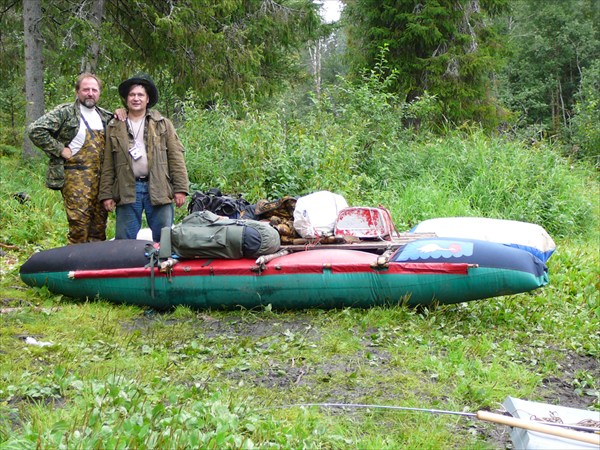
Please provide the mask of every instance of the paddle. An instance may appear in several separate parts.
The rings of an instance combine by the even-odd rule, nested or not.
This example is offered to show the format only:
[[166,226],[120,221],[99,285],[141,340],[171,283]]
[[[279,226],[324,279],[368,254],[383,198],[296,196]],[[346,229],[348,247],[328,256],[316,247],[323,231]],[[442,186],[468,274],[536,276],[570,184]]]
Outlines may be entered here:
[[516,427],[569,439],[575,440],[600,446],[600,436],[596,433],[591,434],[555,426],[555,424],[551,425],[534,421],[511,417],[486,411],[479,411],[475,414],[478,419],[490,422],[504,424],[512,427]]
[[[306,407],[313,406],[326,407],[386,409],[426,412],[437,414],[444,414],[457,415],[475,418],[489,422],[502,424],[514,427],[530,430],[600,446],[600,430],[597,428],[536,421],[516,418],[486,411],[479,411],[476,413],[472,413],[443,410],[419,408],[381,405],[326,403],[310,403],[308,404],[282,405],[281,407],[296,407],[301,406]],[[582,431],[575,431],[574,429],[582,430]],[[583,430],[591,432],[592,433],[584,432]]]

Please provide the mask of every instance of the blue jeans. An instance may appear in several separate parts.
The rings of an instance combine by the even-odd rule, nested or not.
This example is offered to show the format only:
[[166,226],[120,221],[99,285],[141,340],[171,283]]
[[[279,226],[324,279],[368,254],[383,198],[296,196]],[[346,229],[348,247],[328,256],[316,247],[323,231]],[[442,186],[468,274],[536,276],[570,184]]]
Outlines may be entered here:
[[153,242],[160,242],[160,235],[162,227],[171,227],[173,223],[174,211],[173,204],[158,205],[152,206],[148,190],[148,183],[136,181],[136,199],[135,203],[128,204],[117,206],[116,211],[116,224],[115,239],[136,239],[142,223],[142,211],[145,211],[146,218],[149,226],[152,232]]

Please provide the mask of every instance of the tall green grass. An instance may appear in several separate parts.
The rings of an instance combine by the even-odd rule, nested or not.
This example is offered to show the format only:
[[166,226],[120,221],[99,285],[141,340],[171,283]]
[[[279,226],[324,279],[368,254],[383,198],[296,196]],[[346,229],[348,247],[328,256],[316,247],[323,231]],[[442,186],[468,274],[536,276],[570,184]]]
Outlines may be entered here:
[[[425,219],[444,216],[477,216],[517,220],[541,224],[555,237],[572,237],[585,234],[598,223],[598,174],[590,167],[562,158],[559,149],[547,144],[529,147],[502,136],[488,136],[477,130],[448,132],[440,136],[426,131],[412,132],[403,126],[407,109],[389,105],[375,94],[365,100],[366,94],[357,97],[363,102],[355,106],[356,98],[348,95],[317,103],[313,108],[303,110],[302,117],[283,109],[262,112],[248,111],[240,117],[223,105],[210,110],[190,109],[182,136],[187,149],[187,163],[194,186],[201,191],[215,186],[226,192],[243,194],[252,202],[262,198],[274,199],[287,195],[303,195],[321,188],[343,194],[351,205],[374,206],[381,204],[390,208],[399,227],[408,228]],[[351,103],[347,105],[341,104],[342,99]]]
[[[42,247],[50,247],[66,243],[67,226],[65,213],[62,207],[62,198],[59,191],[53,191],[46,189],[44,185],[45,163],[42,159],[31,161],[21,161],[18,154],[13,156],[0,156],[0,190],[1,194],[0,207],[0,242],[15,245],[33,244]],[[27,194],[27,200],[23,202],[18,199],[17,193]]]

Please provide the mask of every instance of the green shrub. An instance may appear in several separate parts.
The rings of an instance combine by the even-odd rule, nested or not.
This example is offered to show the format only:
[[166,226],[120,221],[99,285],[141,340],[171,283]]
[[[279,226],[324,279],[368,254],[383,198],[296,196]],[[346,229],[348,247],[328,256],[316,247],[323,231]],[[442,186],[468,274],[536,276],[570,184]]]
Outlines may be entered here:
[[204,190],[218,186],[223,192],[244,194],[252,203],[261,198],[275,199],[288,195],[297,196],[324,189],[343,194],[351,205],[375,206],[381,204],[390,209],[400,229],[408,228],[425,219],[448,216],[478,216],[508,219],[536,223],[543,226],[554,236],[576,236],[593,229],[598,217],[598,188],[593,171],[584,164],[574,165],[560,154],[560,147],[544,142],[530,147],[503,137],[487,136],[479,128],[433,134],[424,125],[420,130],[406,128],[403,119],[428,116],[432,99],[419,100],[408,109],[392,96],[378,91],[370,83],[357,87],[342,82],[334,89],[325,91],[322,99],[300,117],[282,107],[264,111],[246,111],[241,117],[222,104],[210,110],[189,109],[188,120],[181,134],[187,149],[187,162],[191,179],[197,189]]

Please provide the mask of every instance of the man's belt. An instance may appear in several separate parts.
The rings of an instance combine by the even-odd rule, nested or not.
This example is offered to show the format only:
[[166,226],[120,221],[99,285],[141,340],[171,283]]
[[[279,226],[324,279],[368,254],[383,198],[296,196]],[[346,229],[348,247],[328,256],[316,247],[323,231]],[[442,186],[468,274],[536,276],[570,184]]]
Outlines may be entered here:
[[142,176],[140,177],[136,177],[135,180],[139,182],[147,182],[149,177],[147,176]]
[[91,168],[89,166],[81,165],[66,165],[65,163],[64,169],[67,170],[86,170]]

